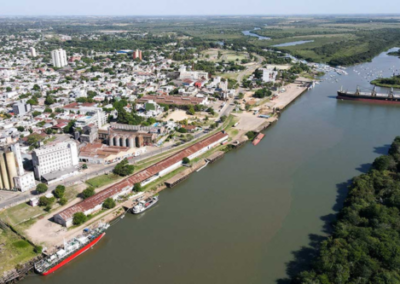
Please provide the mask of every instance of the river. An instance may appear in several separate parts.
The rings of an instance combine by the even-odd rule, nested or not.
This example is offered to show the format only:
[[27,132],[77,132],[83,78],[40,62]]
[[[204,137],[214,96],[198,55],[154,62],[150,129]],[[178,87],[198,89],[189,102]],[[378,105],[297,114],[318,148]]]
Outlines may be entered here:
[[342,85],[346,88],[353,89],[358,85],[363,88],[371,88],[364,75],[373,70],[384,70],[383,75],[391,75],[390,67],[400,64],[400,59],[382,54],[371,62],[347,69],[349,76],[336,76],[338,83],[327,74],[323,82],[304,94],[285,110],[276,124],[265,131],[266,136],[256,148],[249,143],[242,148],[229,153],[221,160],[192,175],[189,179],[174,188],[162,191],[158,205],[140,216],[128,215],[109,229],[106,236],[96,247],[55,273],[45,277],[34,275],[25,279],[22,284],[47,283],[62,284],[145,283],[150,284],[171,283],[191,283],[195,284],[212,283],[249,283],[264,284],[287,278],[287,272],[293,272],[312,251],[312,243],[327,234],[328,224],[341,205],[346,193],[347,182],[354,176],[366,171],[374,158],[387,151],[388,145],[400,131],[400,106],[378,105],[344,101],[337,101],[334,97],[337,89]]

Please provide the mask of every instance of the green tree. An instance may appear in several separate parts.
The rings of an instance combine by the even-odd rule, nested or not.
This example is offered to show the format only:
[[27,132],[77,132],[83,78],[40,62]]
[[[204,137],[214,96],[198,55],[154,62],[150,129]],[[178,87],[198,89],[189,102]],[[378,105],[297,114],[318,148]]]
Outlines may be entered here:
[[195,110],[193,106],[191,105],[190,104],[188,111],[186,112],[190,115],[194,115],[195,114]]
[[12,90],[12,88],[10,87],[6,87],[6,92],[11,92]]
[[54,191],[54,196],[57,198],[62,198],[64,196],[65,192],[65,186],[61,185],[57,185],[56,189]]
[[384,156],[377,157],[373,163],[372,167],[377,170],[382,171],[389,170],[393,169],[396,165],[396,163],[393,157],[391,156],[384,155]]
[[128,160],[126,158],[116,165],[113,171],[113,173],[121,176],[125,176],[133,174],[134,170],[134,166],[129,164]]
[[42,183],[41,183],[37,185],[36,190],[38,193],[43,193],[47,191],[48,190],[48,186],[46,184]]
[[82,195],[81,193],[83,199],[86,199],[94,195],[95,193],[95,188],[91,186],[87,187],[82,193]]
[[102,207],[106,209],[110,209],[115,207],[116,205],[115,201],[113,201],[115,200],[111,198],[107,198],[103,203]]
[[54,198],[48,198],[44,196],[41,196],[39,199],[39,206],[46,206],[50,205],[54,202]]
[[82,165],[82,169],[88,169],[88,167],[86,163]]
[[135,183],[133,189],[135,192],[141,192],[143,189],[141,183]]
[[87,217],[84,213],[80,212],[78,212],[73,215],[73,224],[78,226],[86,222],[87,221]]
[[62,205],[68,204],[66,203],[68,202],[67,198],[63,197],[61,199],[60,197],[59,204]]
[[188,157],[184,157],[182,160],[182,163],[185,164],[190,164],[190,159]]
[[48,105],[54,104],[54,99],[51,95],[47,95],[45,100],[45,104]]

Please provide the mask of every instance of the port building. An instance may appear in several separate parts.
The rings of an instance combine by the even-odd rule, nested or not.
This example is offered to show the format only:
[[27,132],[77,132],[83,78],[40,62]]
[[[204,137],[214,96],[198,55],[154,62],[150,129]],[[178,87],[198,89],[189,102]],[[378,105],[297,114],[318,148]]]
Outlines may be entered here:
[[204,139],[153,165],[136,173],[116,184],[60,212],[54,216],[54,221],[64,226],[68,227],[72,225],[73,217],[75,213],[81,212],[87,215],[99,210],[102,208],[102,203],[108,198],[116,199],[121,196],[129,194],[133,189],[134,184],[139,183],[143,186],[150,183],[182,166],[182,159],[186,157],[193,159],[201,155],[216,146],[224,142],[228,139],[228,135],[224,132],[219,132],[209,137]]

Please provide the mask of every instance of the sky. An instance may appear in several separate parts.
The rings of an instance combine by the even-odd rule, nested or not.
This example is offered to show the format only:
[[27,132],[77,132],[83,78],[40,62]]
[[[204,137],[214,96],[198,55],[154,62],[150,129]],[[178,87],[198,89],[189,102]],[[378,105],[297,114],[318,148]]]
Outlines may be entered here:
[[400,13],[400,9],[399,0],[287,0],[203,0],[199,1],[179,0],[67,0],[0,0],[0,15],[231,15],[244,15],[309,14],[392,14]]

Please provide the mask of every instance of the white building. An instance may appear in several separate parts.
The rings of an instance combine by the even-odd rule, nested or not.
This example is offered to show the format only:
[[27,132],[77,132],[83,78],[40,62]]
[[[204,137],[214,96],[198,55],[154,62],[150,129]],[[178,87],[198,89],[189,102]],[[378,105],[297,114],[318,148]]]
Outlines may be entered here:
[[75,123],[75,127],[83,128],[84,127],[90,124],[94,124],[97,125],[98,128],[100,128],[107,123],[107,117],[105,112],[97,110],[97,112],[91,112],[87,115],[83,117],[78,119]]
[[26,100],[22,100],[15,102],[13,105],[13,113],[16,115],[21,115],[21,116],[26,114],[27,113],[31,110],[31,106],[30,104],[26,104]]
[[[76,143],[72,141],[62,142],[55,145],[34,150],[32,154],[32,160],[36,179],[41,180],[44,175],[52,173],[57,178],[63,175],[75,170],[79,163],[78,152]],[[59,172],[58,176],[56,174]]]
[[59,68],[63,67],[68,65],[66,53],[66,51],[62,49],[56,49],[58,50],[53,50],[51,53],[53,66]]
[[30,54],[32,57],[36,57],[37,56],[36,51],[37,50],[33,47],[30,47]]
[[182,80],[186,79],[195,80],[209,80],[208,73],[204,71],[188,71],[186,70],[186,66],[182,65],[181,65],[179,70],[180,74],[180,77],[178,77]]
[[274,69],[263,68],[262,71],[263,71],[263,75],[262,80],[265,82],[271,82],[275,83],[276,75],[277,77],[278,72],[273,70]]

